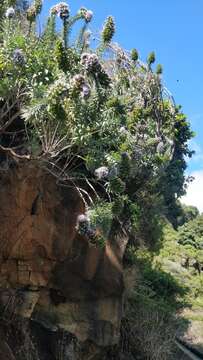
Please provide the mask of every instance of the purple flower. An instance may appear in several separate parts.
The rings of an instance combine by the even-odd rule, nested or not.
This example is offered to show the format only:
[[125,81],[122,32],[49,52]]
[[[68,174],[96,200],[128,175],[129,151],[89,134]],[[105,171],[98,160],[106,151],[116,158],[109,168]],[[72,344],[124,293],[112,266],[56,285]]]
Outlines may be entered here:
[[81,65],[83,65],[88,72],[100,72],[101,70],[101,64],[100,64],[98,56],[95,54],[83,53],[81,57]]
[[83,76],[84,75],[78,74],[74,76],[72,80],[74,86],[79,87],[79,88],[83,85],[85,84],[85,77]]
[[82,87],[81,97],[82,96],[84,98],[88,98],[89,97],[91,92],[90,87],[88,84],[84,84]]
[[20,49],[15,49],[13,53],[13,61],[16,65],[23,66],[25,63],[25,57],[22,50]]
[[79,90],[80,93],[83,98],[88,98],[90,95],[90,91],[91,93],[90,87],[85,78],[82,74],[76,74],[72,79],[72,85],[74,89]]
[[11,17],[12,19],[15,15],[15,11],[13,7],[9,7],[6,11],[5,16],[10,19]]
[[87,10],[87,9],[83,7],[78,11],[78,15],[80,15],[87,23],[91,21],[93,16],[93,12],[91,10]]
[[91,21],[93,16],[93,12],[91,10],[87,10],[84,16],[87,23]]
[[62,5],[64,6],[61,6],[59,13],[60,18],[63,20],[68,18],[70,13],[69,8],[67,5]]
[[70,13],[69,6],[64,2],[62,2],[52,7],[50,12],[51,12],[52,15],[57,15],[63,20],[67,19],[69,17]]
[[85,65],[90,55],[89,53],[83,53],[81,56],[81,64],[84,65]]
[[121,155],[122,159],[125,159],[123,160],[128,159],[129,159],[129,154],[126,152],[122,152]]

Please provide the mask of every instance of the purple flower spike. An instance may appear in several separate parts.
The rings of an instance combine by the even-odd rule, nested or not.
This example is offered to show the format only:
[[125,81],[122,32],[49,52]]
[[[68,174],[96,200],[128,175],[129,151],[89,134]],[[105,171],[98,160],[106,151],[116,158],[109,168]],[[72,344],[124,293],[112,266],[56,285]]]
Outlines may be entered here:
[[13,61],[16,65],[23,66],[25,63],[25,57],[22,50],[20,49],[15,49],[13,53]]
[[81,94],[83,98],[88,98],[90,95],[91,91],[89,85],[86,84],[82,86],[82,90]]

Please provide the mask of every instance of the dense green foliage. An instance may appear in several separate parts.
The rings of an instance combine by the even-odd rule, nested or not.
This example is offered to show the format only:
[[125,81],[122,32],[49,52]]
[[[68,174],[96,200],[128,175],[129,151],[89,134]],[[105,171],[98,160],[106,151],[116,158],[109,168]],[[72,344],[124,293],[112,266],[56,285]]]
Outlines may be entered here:
[[190,245],[193,247],[197,249],[202,249],[203,251],[203,215],[201,215],[190,221],[182,226],[179,231],[179,243],[183,245]]
[[[0,141],[4,154],[8,149],[15,156],[27,156],[30,160],[37,159],[41,165],[49,171],[60,181],[68,181],[72,186],[76,187],[88,210],[97,199],[97,207],[100,200],[102,208],[104,202],[111,203],[112,217],[124,223],[128,222],[128,231],[130,231],[129,220],[134,233],[142,234],[143,241],[153,244],[159,232],[157,228],[160,211],[169,211],[176,198],[183,193],[185,180],[184,174],[185,166],[185,156],[190,154],[187,144],[192,135],[185,117],[174,104],[161,82],[161,66],[154,74],[152,66],[155,61],[154,51],[148,55],[148,66],[138,61],[138,52],[134,49],[130,55],[112,42],[115,29],[114,18],[108,17],[101,32],[101,39],[96,50],[91,49],[91,34],[87,28],[93,14],[89,9],[81,8],[76,15],[71,16],[69,6],[61,2],[52,8],[46,27],[40,36],[34,27],[42,7],[41,1],[37,0],[27,10],[27,21],[19,19],[15,7],[15,14],[6,12],[2,19],[0,59],[1,82],[0,87],[1,110],[0,123],[1,136]],[[70,32],[75,23],[82,20],[84,23],[77,38],[71,42]],[[61,22],[61,35],[55,30],[57,13]]]
[[[128,248],[126,255],[126,264],[136,264],[140,260],[143,268],[142,274],[147,281],[152,275],[153,281],[151,287],[156,288],[158,293],[162,294],[162,298],[165,302],[166,298],[170,301],[170,297],[171,289],[167,287],[167,283],[162,278],[162,271],[167,272],[171,277],[168,278],[173,287],[173,281],[177,282],[183,287],[183,291],[187,289],[185,296],[181,297],[189,304],[198,304],[198,301],[203,302],[203,257],[202,240],[203,216],[198,214],[198,210],[194,207],[190,207],[183,205],[182,207],[183,211],[186,215],[190,215],[183,225],[179,226],[177,230],[174,229],[170,223],[165,221],[163,225],[163,238],[162,247],[157,253],[151,253],[145,249],[146,250],[140,252],[140,250],[132,247]],[[150,266],[153,267],[158,278],[154,277],[154,272],[149,270]],[[162,283],[166,292],[166,297],[161,289]],[[159,271],[160,271],[161,276],[158,275]],[[192,214],[192,220],[190,217]]]
[[[129,326],[134,329],[131,334],[134,350],[146,344],[144,358],[161,359],[168,359],[172,356],[171,345],[174,337],[170,334],[170,347],[168,339],[170,332],[177,326],[176,315],[187,299],[187,283],[182,287],[177,277],[164,266],[164,259],[181,262],[182,255],[197,259],[202,253],[203,219],[194,208],[182,207],[178,201],[179,197],[184,194],[187,181],[184,172],[186,168],[186,157],[193,155],[188,147],[188,141],[193,136],[186,118],[163,85],[161,77],[163,70],[160,64],[153,70],[156,57],[154,52],[149,53],[146,65],[140,61],[138,52],[135,48],[129,53],[112,42],[116,27],[113,17],[108,17],[104,24],[97,47],[91,47],[91,32],[87,29],[93,15],[92,11],[82,8],[72,17],[68,4],[60,3],[51,8],[46,26],[40,34],[36,27],[42,4],[41,0],[35,0],[26,11],[26,1],[3,2],[0,6],[0,45],[0,168],[7,169],[15,165],[15,159],[35,162],[54,176],[59,184],[64,183],[76,188],[86,208],[86,215],[79,218],[78,230],[82,235],[87,236],[91,244],[104,248],[106,239],[111,238],[123,228],[129,239],[125,257],[126,266],[136,266],[139,270],[139,280],[128,298],[126,316],[122,330]],[[139,247],[148,246],[158,251],[162,240],[163,247],[155,258],[148,250],[140,251]],[[72,29],[77,21],[83,22],[77,38],[70,35]],[[183,225],[178,232],[166,224],[166,218],[176,227]],[[150,338],[156,327],[160,329],[156,340]],[[158,353],[160,341],[166,346],[166,351]],[[189,273],[187,278],[190,286],[193,275]],[[139,336],[136,322],[143,331]],[[151,355],[154,345],[158,350]],[[146,322],[141,325],[140,320],[146,318]],[[168,324],[168,332],[164,323]]]
[[28,1],[26,0],[1,0],[0,7],[0,19],[4,17],[6,12],[9,7],[11,7],[15,6],[17,11],[24,11],[28,6]]
[[125,263],[127,274],[129,269],[133,269],[134,279],[132,283],[132,276],[130,291],[127,295],[125,316],[122,326],[123,337],[128,339],[127,347],[123,352],[135,353],[139,355],[141,359],[145,358],[154,359],[172,359],[180,358],[175,353],[174,341],[175,337],[184,334],[194,321],[199,325],[195,327],[197,337],[202,338],[202,332],[203,324],[202,320],[203,292],[203,251],[201,247],[203,216],[198,214],[197,208],[178,204],[182,210],[181,214],[182,216],[179,220],[182,225],[176,231],[173,227],[166,219],[162,219],[162,225],[163,235],[162,247],[159,251],[154,253],[144,248],[140,248],[133,246],[128,246],[125,258]]

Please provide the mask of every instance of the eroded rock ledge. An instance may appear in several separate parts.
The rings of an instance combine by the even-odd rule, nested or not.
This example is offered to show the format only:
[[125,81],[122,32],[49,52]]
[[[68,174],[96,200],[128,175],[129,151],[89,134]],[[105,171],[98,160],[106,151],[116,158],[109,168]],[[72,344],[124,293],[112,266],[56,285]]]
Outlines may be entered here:
[[[92,246],[86,239],[78,235],[76,231],[76,220],[78,215],[84,212],[84,206],[76,190],[71,185],[63,186],[58,185],[55,178],[38,167],[33,163],[19,165],[5,173],[1,173],[0,180],[0,304],[3,333],[13,334],[15,322],[26,324],[25,333],[31,332],[35,338],[34,343],[41,342],[38,338],[38,333],[47,333],[47,337],[62,338],[58,335],[63,333],[65,343],[70,345],[65,350],[71,352],[70,343],[66,338],[68,336],[78,343],[89,344],[96,349],[110,346],[118,343],[122,310],[123,279],[122,268],[108,241],[104,250]],[[9,336],[2,338],[1,350],[8,359],[24,359],[17,355],[16,350],[12,355],[12,349],[19,348],[23,344],[25,335],[21,334],[22,344],[14,345]],[[44,351],[40,350],[39,359],[43,360],[47,358]],[[64,359],[76,359],[72,346],[72,355],[67,355]],[[41,327],[39,331],[35,331],[37,326]],[[52,359],[51,354],[48,359]]]

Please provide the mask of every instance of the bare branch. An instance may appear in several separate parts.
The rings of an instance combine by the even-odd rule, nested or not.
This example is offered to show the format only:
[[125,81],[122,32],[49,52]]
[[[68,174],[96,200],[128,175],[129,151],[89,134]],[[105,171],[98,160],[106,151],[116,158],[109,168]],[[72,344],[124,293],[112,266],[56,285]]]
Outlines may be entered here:
[[19,117],[20,115],[20,111],[17,112],[12,116],[11,117],[0,129],[0,134],[4,132],[6,128],[7,129],[15,120],[15,119]]
[[12,157],[20,159],[24,159],[29,160],[31,159],[31,156],[29,155],[20,155],[15,152],[14,151],[12,148],[8,148],[4,147],[1,145],[0,146],[0,151],[4,152],[11,156]]

